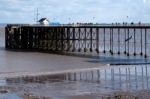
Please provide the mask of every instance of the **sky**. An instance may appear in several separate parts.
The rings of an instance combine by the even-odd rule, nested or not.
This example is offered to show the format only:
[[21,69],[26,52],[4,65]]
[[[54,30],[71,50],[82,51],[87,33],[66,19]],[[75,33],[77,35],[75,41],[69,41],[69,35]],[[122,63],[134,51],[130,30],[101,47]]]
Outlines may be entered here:
[[39,10],[39,14],[38,18],[46,17],[47,18],[52,22],[68,23],[77,22],[84,22],[103,23],[124,22],[138,22],[140,21],[144,23],[150,23],[150,0],[0,0],[0,23],[32,23],[36,22],[36,19],[37,9]]

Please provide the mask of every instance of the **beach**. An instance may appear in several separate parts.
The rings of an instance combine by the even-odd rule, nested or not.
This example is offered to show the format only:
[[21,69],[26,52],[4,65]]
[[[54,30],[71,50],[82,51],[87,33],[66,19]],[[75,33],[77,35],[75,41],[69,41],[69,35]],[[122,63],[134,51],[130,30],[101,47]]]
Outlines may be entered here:
[[[92,63],[86,62],[91,60],[90,58],[86,58],[69,56],[52,54],[43,53],[35,52],[28,52],[15,51],[11,51],[5,50],[5,31],[3,27],[1,27],[0,32],[0,62],[0,77],[2,80],[6,78],[10,78],[28,76],[33,75],[37,76],[42,74],[46,74],[46,75],[54,73],[55,74],[59,73],[60,72],[70,72],[75,70],[91,68],[98,68],[104,65],[101,65],[96,63]],[[17,87],[16,84],[15,86]]]
[[[141,98],[141,94],[145,94],[144,96],[149,98],[149,91],[150,85],[149,87],[150,76],[149,59],[145,60],[143,57],[139,56],[134,57],[134,56],[127,57],[126,55],[116,55],[112,56],[109,54],[101,54],[103,53],[98,54],[94,53],[82,54],[75,55],[75,53],[71,54],[62,55],[50,53],[32,52],[28,51],[8,50],[5,49],[5,37],[4,28],[1,28],[0,31],[0,89],[0,98],[9,99],[69,99],[119,99],[116,97],[122,96],[122,99],[134,99],[137,97]],[[136,63],[136,65],[133,64]],[[143,99],[149,99],[145,98]]]

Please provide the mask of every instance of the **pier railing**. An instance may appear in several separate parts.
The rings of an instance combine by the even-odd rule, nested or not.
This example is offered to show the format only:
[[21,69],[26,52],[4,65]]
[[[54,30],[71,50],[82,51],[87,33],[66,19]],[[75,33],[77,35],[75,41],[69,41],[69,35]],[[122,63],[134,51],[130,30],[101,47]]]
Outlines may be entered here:
[[113,55],[114,54],[126,54],[127,56],[132,55],[137,56],[135,55],[140,55],[145,57],[150,56],[149,51],[150,53],[150,26],[122,26],[118,25],[114,26],[43,26],[23,25],[7,25],[5,30],[6,32],[6,48],[9,49],[21,49],[25,50],[26,49],[40,51],[62,52],[94,52],[94,51],[98,53],[102,52],[104,53],[109,52]]

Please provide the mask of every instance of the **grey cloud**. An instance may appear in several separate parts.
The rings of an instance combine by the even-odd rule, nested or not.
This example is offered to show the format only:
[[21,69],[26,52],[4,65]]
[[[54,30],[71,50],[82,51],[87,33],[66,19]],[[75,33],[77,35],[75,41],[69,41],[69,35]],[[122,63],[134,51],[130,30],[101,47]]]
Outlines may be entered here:
[[35,17],[37,7],[38,9],[39,7],[40,17],[44,17],[45,16],[51,19],[56,18],[62,22],[66,22],[68,21],[68,17],[71,17],[73,21],[79,21],[83,20],[87,21],[92,19],[93,16],[97,18],[95,19],[98,21],[114,21],[121,20],[125,21],[126,20],[126,16],[130,16],[131,20],[136,20],[142,19],[143,21],[145,20],[144,17],[150,17],[149,11],[150,9],[149,3],[148,3],[150,0],[40,0],[42,1],[36,0],[0,0],[0,12],[6,13],[2,16],[8,18],[12,16],[17,16],[15,17],[25,19],[29,18],[33,19],[33,17]]

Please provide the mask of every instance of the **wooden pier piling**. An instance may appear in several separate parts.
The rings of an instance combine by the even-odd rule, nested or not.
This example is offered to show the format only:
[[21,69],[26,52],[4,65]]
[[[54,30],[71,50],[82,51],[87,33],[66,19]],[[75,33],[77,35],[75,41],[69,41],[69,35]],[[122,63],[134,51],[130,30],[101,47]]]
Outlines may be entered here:
[[[150,29],[150,26],[44,26],[24,25],[19,25],[8,24],[5,29],[5,38],[6,42],[5,43],[6,49],[33,50],[37,51],[58,52],[82,52],[80,51],[87,52],[92,52],[96,51],[98,53],[102,52],[104,53],[109,52],[113,55],[114,54],[119,54],[123,53],[127,55],[127,56],[134,55],[144,55],[145,57],[150,56],[148,51],[149,43],[149,33],[148,29]],[[137,30],[139,30],[140,35],[137,35]],[[140,47],[140,52],[137,51],[138,47]],[[141,39],[137,40],[137,37]],[[139,46],[136,45],[139,44]]]

